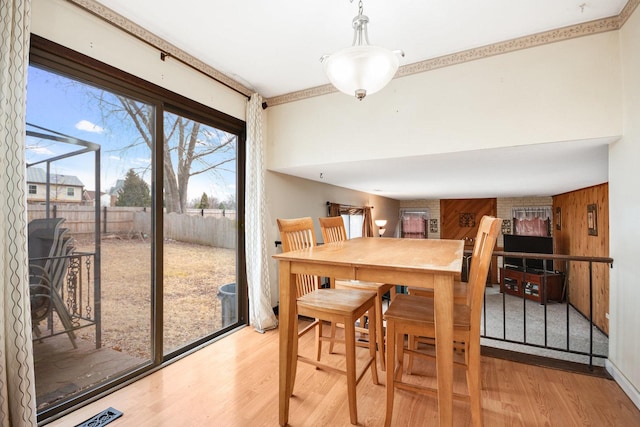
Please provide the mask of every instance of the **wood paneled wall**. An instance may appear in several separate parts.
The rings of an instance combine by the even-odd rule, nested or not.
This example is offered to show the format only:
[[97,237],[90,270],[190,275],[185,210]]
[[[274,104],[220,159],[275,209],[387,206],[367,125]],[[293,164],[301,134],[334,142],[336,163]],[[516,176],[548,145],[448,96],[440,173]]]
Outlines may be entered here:
[[[495,216],[497,208],[497,199],[493,198],[487,198],[483,199],[443,199],[440,201],[441,227],[441,238],[446,239],[468,239],[468,246],[473,247],[473,240],[477,234],[480,221],[483,215],[488,215]],[[473,225],[464,222],[465,215],[471,215],[473,219]]]
[[[472,250],[482,216],[487,215],[496,216],[497,208],[497,198],[484,198],[482,199],[441,199],[440,204],[441,226],[440,233],[441,239],[465,239],[465,249]],[[498,282],[498,263],[495,256],[486,282],[490,284]]]
[[[608,201],[608,185],[607,183],[559,195],[553,197],[553,210],[555,215],[553,227],[555,253],[578,256],[609,257],[609,224]],[[603,331],[608,334],[609,325],[606,318],[609,308],[609,264],[593,263],[593,315],[594,323]],[[572,261],[569,266],[567,272],[569,302],[584,315],[588,317],[589,313],[589,265],[585,262],[578,262]],[[595,221],[597,228],[597,235],[589,234],[587,207],[593,204],[597,205]],[[563,265],[556,265],[556,268],[564,271],[568,268]],[[558,209],[560,209],[560,229],[558,229]]]

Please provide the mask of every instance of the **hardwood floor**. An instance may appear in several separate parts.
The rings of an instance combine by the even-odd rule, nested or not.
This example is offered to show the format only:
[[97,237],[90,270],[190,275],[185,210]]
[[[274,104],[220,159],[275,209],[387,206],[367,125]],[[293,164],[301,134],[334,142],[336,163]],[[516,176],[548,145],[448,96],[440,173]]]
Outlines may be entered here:
[[[77,425],[111,406],[124,413],[122,417],[110,423],[108,427],[138,426],[278,426],[278,330],[260,334],[247,327],[138,381],[49,424],[50,427]],[[483,413],[485,426],[640,426],[640,412],[614,381],[608,379],[545,368],[483,356],[482,360],[483,382]],[[349,426],[349,413],[344,376],[314,369],[311,365],[299,364],[289,418],[291,426]],[[436,399],[397,391],[392,424],[398,426],[436,425],[437,419]],[[385,394],[384,375],[379,375],[381,384],[373,386],[369,370],[358,386],[358,419],[361,426],[382,426],[384,422]],[[470,426],[470,411],[467,403],[454,401],[454,426]],[[425,362],[415,361],[415,374],[433,373],[433,368]],[[300,347],[312,350],[314,338],[309,333],[300,341]],[[323,358],[331,357],[341,364],[342,355],[326,355],[328,345],[323,348]],[[464,386],[463,372],[455,373],[456,386]],[[362,357],[367,351],[360,348]]]

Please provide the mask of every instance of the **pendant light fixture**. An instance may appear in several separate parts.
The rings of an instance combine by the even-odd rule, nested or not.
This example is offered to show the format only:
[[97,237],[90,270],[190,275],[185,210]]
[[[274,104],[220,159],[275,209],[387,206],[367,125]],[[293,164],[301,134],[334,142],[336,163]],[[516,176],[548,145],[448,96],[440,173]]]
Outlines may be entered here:
[[367,26],[369,18],[363,14],[363,2],[359,0],[359,13],[353,20],[354,35],[352,46],[341,50],[331,55],[325,55],[321,57],[325,72],[333,85],[340,91],[349,95],[354,95],[358,100],[362,100],[365,96],[375,93],[385,87],[394,76],[399,66],[399,56],[405,57],[401,50],[392,51],[378,46],[369,45]]

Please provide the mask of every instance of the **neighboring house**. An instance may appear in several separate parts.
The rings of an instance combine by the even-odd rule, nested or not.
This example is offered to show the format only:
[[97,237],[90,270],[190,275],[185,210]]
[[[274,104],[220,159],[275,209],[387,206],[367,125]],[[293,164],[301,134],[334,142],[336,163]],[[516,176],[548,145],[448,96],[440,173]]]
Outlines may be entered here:
[[[86,206],[95,206],[96,200],[96,192],[94,191],[87,190],[83,190],[82,197],[82,204]],[[101,192],[100,193],[100,199],[106,194],[102,192]]]
[[[107,194],[109,195],[109,201],[107,205],[106,203],[106,206],[116,206],[116,204],[119,192],[121,191],[124,185],[124,179],[118,179],[115,185],[110,188]],[[105,205],[104,201],[103,199],[103,205]]]
[[[82,203],[83,197],[84,185],[77,176],[71,175],[51,174],[49,182],[50,190],[50,203]],[[47,187],[47,175],[45,169],[31,167],[27,169],[27,203],[43,203],[46,201]]]

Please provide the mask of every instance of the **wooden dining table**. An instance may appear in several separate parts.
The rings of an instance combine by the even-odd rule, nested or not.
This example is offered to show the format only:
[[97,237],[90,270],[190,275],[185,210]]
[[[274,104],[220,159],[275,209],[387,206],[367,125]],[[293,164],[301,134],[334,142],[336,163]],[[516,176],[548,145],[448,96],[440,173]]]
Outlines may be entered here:
[[[349,240],[273,255],[279,265],[279,286],[280,290],[279,313],[280,340],[279,345],[279,423],[283,426],[288,423],[290,397],[296,372],[298,339],[295,278],[297,274],[309,274],[332,278],[368,281],[434,289],[436,340],[444,344],[436,346],[439,420],[441,426],[452,426],[453,370],[453,317],[453,278],[461,274],[464,245],[462,240],[378,238],[356,238]],[[387,361],[391,366],[387,368],[387,385],[394,370],[395,359],[393,349],[387,349]]]

